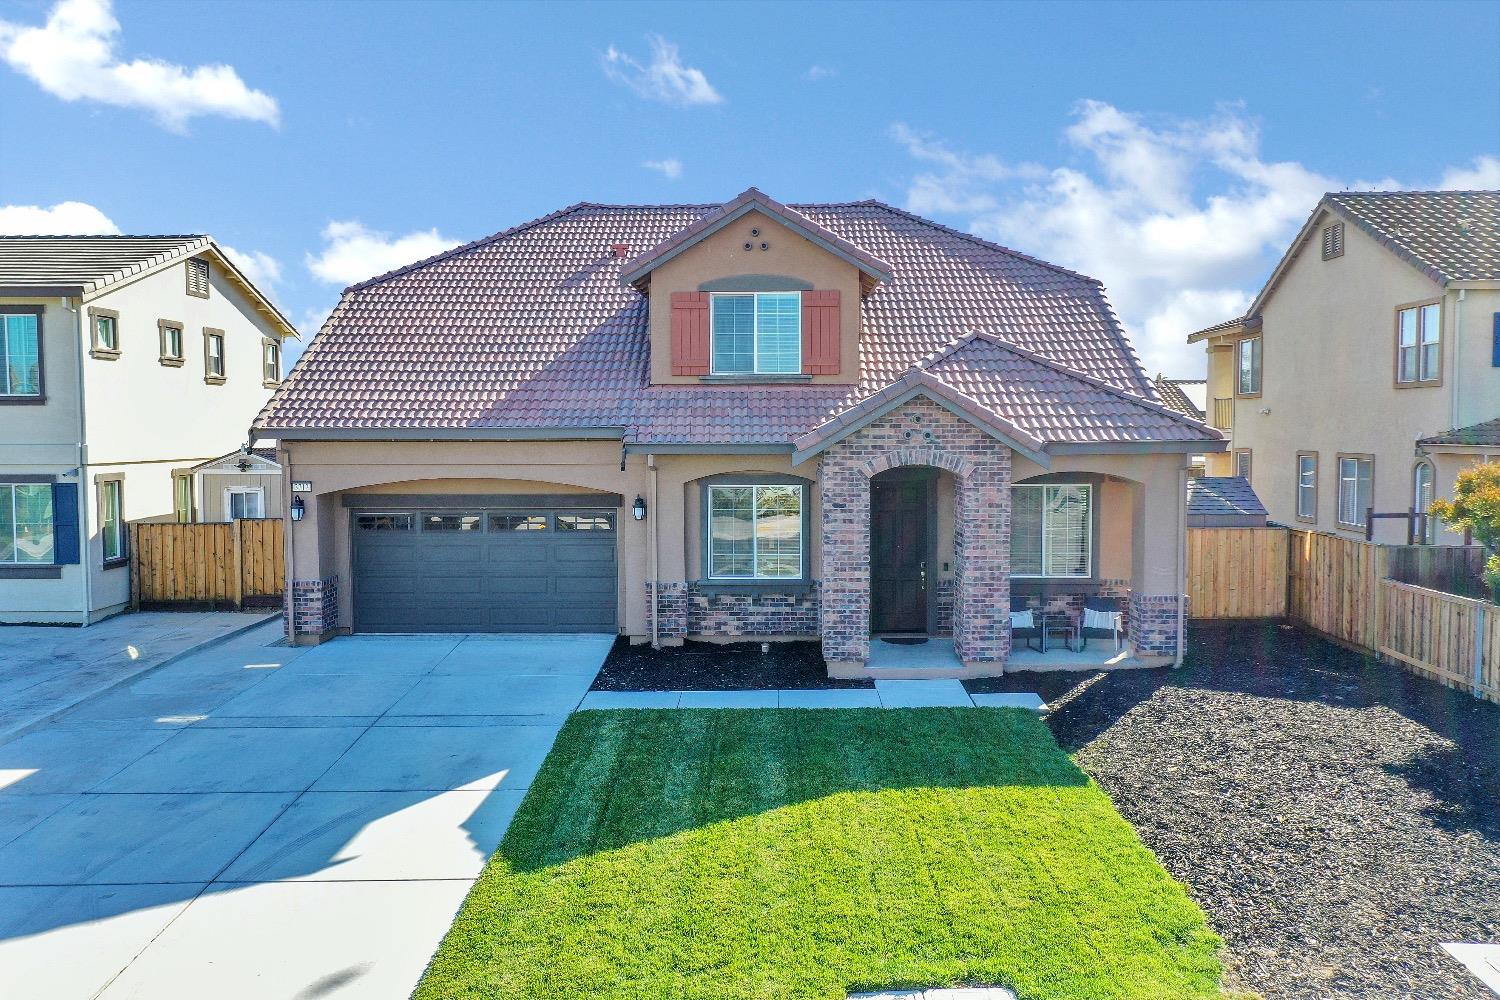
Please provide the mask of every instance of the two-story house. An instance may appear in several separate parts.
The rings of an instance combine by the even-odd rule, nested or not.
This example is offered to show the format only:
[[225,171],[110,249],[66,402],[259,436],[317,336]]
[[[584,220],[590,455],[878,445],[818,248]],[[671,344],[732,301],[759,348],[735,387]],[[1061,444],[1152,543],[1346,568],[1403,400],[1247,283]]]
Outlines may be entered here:
[[[1335,192],[1324,196],[1244,316],[1195,332],[1187,341],[1204,344],[1208,354],[1208,421],[1231,434],[1230,451],[1208,457],[1210,474],[1247,476],[1274,521],[1364,536],[1367,515],[1424,512],[1435,496],[1447,495],[1460,468],[1487,454],[1500,453],[1500,436],[1482,426],[1500,416],[1500,192],[1490,191]],[[1409,518],[1373,520],[1373,539],[1393,543],[1423,539],[1423,522]],[[1425,541],[1459,543],[1463,538],[1427,520]]]
[[1224,446],[1219,433],[1162,405],[1096,281],[876,202],[784,206],[753,188],[722,205],[578,205],[351,287],[255,424],[258,435],[277,439],[291,504],[288,559],[291,628],[298,642],[345,631],[601,631],[664,644],[688,638],[819,638],[831,671],[852,676],[880,666],[891,636],[941,649],[955,674],[999,673],[1010,654],[1012,598],[1079,610],[1085,597],[1107,594],[1127,610],[1131,653],[1154,663],[1180,654],[1187,457]]
[[191,236],[0,237],[0,622],[87,624],[124,609],[130,600],[127,522],[149,518],[191,520],[200,499],[193,494],[195,477],[181,473],[242,445],[251,420],[281,379],[281,341],[297,333],[272,302],[253,286],[209,237]]

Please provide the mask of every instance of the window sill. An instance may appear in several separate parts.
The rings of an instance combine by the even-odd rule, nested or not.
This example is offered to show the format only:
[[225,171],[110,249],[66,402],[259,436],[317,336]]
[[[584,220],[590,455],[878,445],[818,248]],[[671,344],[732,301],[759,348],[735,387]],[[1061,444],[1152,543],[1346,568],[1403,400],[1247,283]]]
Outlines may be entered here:
[[1295,520],[1301,523],[1315,525],[1317,524],[1317,518],[1313,516],[1294,515],[1294,520]]
[[91,358],[102,360],[112,361],[116,360],[120,357],[121,352],[117,350],[110,350],[98,348],[93,348],[89,353]]
[[7,405],[44,405],[47,401],[45,396],[41,395],[31,396],[11,395],[13,396],[0,396],[0,406]]
[[699,377],[700,383],[713,384],[726,384],[730,385],[743,384],[803,383],[812,381],[812,375],[796,373],[774,374],[713,374]]
[[181,358],[164,357],[159,357],[159,364],[166,367],[182,368],[185,361]]
[[62,567],[54,564],[20,565],[0,565],[0,579],[59,579],[62,574]]
[[129,560],[128,556],[124,556],[116,558],[103,560],[101,569],[108,570],[124,567],[129,565]]
[[1441,379],[1431,379],[1429,380],[1424,380],[1402,381],[1398,380],[1393,383],[1393,388],[1398,389],[1432,388],[1441,387],[1443,383]]
[[218,386],[225,384],[226,380],[225,376],[205,376],[204,379],[205,384]]
[[768,580],[745,581],[741,582],[706,580],[699,580],[692,584],[693,592],[707,596],[732,595],[789,595],[800,596],[811,592],[815,586],[815,581],[807,580],[788,580],[784,581]]
[[281,380],[263,380],[262,384],[263,388],[272,389],[278,388],[281,384]]
[[1026,596],[1052,596],[1066,594],[1096,594],[1104,588],[1099,578],[1066,578],[1012,577],[1010,581],[1010,590],[1013,595]]

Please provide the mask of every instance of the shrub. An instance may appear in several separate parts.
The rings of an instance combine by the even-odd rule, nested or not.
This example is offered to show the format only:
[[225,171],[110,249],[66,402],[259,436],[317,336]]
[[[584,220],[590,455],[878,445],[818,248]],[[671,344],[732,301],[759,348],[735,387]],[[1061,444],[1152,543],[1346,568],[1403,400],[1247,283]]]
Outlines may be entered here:
[[1430,506],[1430,513],[1444,521],[1452,529],[1458,531],[1468,530],[1489,555],[1485,565],[1484,578],[1496,603],[1500,603],[1500,462],[1488,462],[1469,467],[1457,476],[1452,500],[1438,499]]

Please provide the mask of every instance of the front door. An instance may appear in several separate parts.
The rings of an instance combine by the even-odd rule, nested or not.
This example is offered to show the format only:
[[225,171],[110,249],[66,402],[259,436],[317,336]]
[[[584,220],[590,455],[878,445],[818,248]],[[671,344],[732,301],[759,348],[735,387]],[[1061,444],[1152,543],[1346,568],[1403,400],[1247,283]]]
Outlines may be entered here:
[[932,469],[901,468],[875,476],[871,484],[871,628],[876,634],[906,633],[925,634],[928,630],[928,586],[930,547],[930,522],[934,485]]

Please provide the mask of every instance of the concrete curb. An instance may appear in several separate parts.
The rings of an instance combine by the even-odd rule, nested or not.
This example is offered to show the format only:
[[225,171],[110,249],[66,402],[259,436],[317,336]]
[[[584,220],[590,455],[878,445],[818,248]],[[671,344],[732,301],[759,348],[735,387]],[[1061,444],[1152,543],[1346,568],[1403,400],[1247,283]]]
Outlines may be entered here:
[[283,617],[284,611],[269,612],[260,620],[248,623],[179,651],[159,661],[145,663],[124,673],[31,721],[0,731],[0,745],[6,744],[47,725],[59,716],[94,698],[107,693],[190,656],[210,649]]

